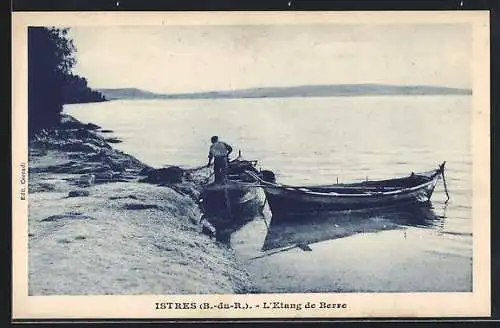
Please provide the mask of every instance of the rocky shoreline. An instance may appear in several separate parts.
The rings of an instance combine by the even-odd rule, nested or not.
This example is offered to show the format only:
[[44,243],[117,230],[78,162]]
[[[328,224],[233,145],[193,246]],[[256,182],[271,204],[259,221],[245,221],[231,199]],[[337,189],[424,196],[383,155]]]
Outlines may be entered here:
[[199,183],[207,180],[209,169],[187,171],[175,166],[157,169],[149,166],[129,155],[112,148],[109,144],[120,140],[108,137],[110,132],[92,124],[84,124],[64,114],[58,128],[42,131],[29,144],[29,295],[164,294],[250,293],[255,291],[249,276],[239,263],[230,247],[214,240],[202,232],[200,221],[202,214],[197,202],[200,192]]

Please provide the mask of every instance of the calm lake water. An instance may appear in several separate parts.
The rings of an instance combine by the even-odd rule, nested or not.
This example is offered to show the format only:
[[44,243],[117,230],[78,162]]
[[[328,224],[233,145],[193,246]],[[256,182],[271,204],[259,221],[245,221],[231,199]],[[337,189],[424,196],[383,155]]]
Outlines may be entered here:
[[[470,96],[380,96],[373,97],[295,98],[256,99],[112,101],[103,103],[67,105],[64,111],[85,122],[92,122],[114,131],[112,135],[124,140],[115,146],[155,167],[171,164],[187,167],[197,166],[206,162],[210,136],[215,135],[234,146],[235,152],[240,148],[245,158],[258,160],[261,167],[275,172],[279,182],[291,184],[319,184],[391,177],[433,169],[443,161],[447,161],[446,179],[451,198],[447,205],[442,181],[437,185],[430,208],[358,213],[329,213],[299,225],[269,225],[271,214],[266,208],[266,222],[258,218],[233,235],[231,243],[254,277],[257,286],[263,292],[314,292],[337,291],[349,292],[392,291],[472,291],[472,252],[470,123],[472,106]],[[308,244],[312,252],[292,247],[298,243]]]

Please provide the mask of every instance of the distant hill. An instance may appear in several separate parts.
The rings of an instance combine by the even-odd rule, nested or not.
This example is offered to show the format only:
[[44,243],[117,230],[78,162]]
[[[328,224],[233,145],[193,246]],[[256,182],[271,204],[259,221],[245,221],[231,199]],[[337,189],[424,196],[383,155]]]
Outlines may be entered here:
[[346,96],[396,95],[468,95],[472,94],[472,90],[437,86],[429,86],[421,85],[407,86],[376,84],[338,84],[336,85],[309,85],[286,87],[268,87],[244,89],[229,91],[220,91],[189,93],[175,94],[163,94],[155,93],[134,88],[108,89],[98,89],[108,100],[119,99],[213,99],[224,98],[228,99],[233,98],[266,98],[299,97],[323,97]]
[[153,92],[146,91],[135,88],[122,88],[108,89],[104,88],[102,89],[97,89],[97,91],[104,95],[107,100],[126,99],[148,99],[161,98],[163,95],[153,93]]

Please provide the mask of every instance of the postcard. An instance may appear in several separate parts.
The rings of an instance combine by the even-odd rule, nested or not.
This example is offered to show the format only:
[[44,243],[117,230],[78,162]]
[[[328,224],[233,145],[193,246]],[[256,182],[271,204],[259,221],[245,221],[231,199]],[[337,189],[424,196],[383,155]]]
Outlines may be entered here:
[[14,12],[12,16],[13,64],[13,219],[13,319],[174,319],[486,317],[490,315],[490,162],[489,17],[487,11],[356,12]]

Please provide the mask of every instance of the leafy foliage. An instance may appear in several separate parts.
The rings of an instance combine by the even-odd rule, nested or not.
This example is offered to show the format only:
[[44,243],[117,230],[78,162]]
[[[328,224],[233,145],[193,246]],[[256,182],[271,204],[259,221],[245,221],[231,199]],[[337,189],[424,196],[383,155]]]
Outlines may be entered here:
[[65,104],[79,103],[86,102],[98,102],[106,100],[104,96],[99,92],[91,90],[88,86],[86,79],[77,75],[70,74],[64,76],[63,95]]
[[86,80],[71,73],[72,68],[76,62],[74,55],[76,49],[73,42],[68,36],[68,28],[28,27],[28,108],[29,112],[28,123],[30,137],[39,130],[45,128],[53,126],[59,122],[60,114],[65,103],[96,101],[104,101],[104,97],[98,93],[89,89]]

